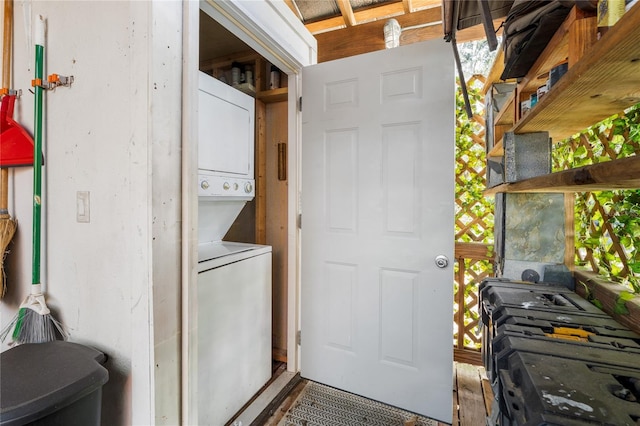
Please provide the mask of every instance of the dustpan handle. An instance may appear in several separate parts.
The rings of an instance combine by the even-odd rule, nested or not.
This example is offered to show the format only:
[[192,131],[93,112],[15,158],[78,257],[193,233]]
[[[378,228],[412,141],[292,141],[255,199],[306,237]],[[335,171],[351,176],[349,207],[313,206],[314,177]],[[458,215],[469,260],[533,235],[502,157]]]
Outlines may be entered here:
[[[9,217],[8,208],[8,190],[0,190],[0,218],[3,219]],[[8,187],[8,168],[2,168],[0,171],[0,185],[3,189],[6,184]]]
[[[33,203],[33,225],[32,284],[36,285],[40,283],[40,273],[41,223],[41,202],[42,180],[42,145],[43,123],[43,101],[44,89],[36,84],[35,88],[34,113],[34,156]],[[42,16],[36,17],[35,36],[35,77],[36,81],[42,81],[44,73],[44,21]]]
[[[13,0],[5,0],[3,14],[4,18],[3,25],[3,59],[2,82],[2,87],[10,88],[11,84],[11,69],[12,47],[13,23]],[[0,172],[0,216],[2,219],[9,217],[8,210],[8,168],[2,168]],[[3,97],[2,102],[2,108],[5,115],[8,111],[8,104],[9,100]]]
[[3,100],[8,97],[6,112],[6,117],[13,119],[13,113],[15,104],[16,96],[14,95],[4,95]]
[[10,88],[11,84],[11,69],[12,47],[13,25],[13,0],[5,0],[4,3],[3,40],[3,59],[2,82],[2,88]]

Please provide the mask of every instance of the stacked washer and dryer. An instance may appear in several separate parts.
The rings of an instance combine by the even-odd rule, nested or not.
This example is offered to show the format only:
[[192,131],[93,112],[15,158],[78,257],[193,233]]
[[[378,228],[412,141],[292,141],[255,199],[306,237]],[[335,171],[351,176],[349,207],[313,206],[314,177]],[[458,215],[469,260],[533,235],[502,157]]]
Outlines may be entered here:
[[255,197],[254,164],[254,135],[255,99],[201,72],[199,76],[198,231],[197,336],[198,424],[225,424],[242,408],[271,377],[271,256],[271,246],[222,241],[245,204]]

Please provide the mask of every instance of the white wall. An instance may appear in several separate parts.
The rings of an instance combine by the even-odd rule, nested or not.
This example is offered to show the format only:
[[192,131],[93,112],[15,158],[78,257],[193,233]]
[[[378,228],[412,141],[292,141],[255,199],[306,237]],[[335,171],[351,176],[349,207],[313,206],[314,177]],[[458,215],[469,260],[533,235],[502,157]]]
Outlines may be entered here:
[[[49,306],[68,328],[72,341],[90,345],[108,354],[110,378],[103,395],[103,424],[153,424],[157,400],[159,417],[172,424],[178,417],[179,360],[180,188],[180,88],[182,27],[181,2],[73,1],[15,1],[13,86],[24,91],[14,117],[32,132],[33,97],[28,91],[33,74],[33,48],[31,24],[39,13],[47,19],[46,72],[76,77],[72,88],[60,88],[46,94],[46,123],[43,210],[43,278]],[[19,221],[19,229],[6,261],[9,291],[0,305],[0,320],[3,325],[11,319],[29,289],[31,264],[31,213],[32,167],[10,171],[10,214]],[[90,191],[90,223],[76,222],[76,191]],[[164,385],[154,394],[155,382],[175,386],[175,395]]]
[[154,3],[152,12],[151,35],[149,51],[153,53],[151,60],[150,82],[152,89],[150,99],[151,138],[153,147],[152,164],[153,228],[152,249],[153,293],[154,375],[155,425],[176,425],[180,423],[181,325],[181,210],[182,206],[181,187],[182,138],[181,134],[182,102],[183,33],[182,28],[183,4],[179,1],[159,1]]

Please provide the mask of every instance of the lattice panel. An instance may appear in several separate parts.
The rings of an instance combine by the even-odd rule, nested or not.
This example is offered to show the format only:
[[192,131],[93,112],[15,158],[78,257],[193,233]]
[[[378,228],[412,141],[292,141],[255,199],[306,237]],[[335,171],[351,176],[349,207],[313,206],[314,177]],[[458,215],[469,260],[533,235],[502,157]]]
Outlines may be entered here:
[[633,155],[640,155],[640,142],[629,138],[628,130],[621,135],[614,134],[615,126],[612,125],[594,129],[600,131],[591,131],[579,134],[577,137],[564,140],[555,145],[552,160],[554,172],[577,167],[609,161],[614,159],[623,158]]
[[477,86],[484,83],[484,76],[473,76],[467,83],[472,104],[473,116],[470,121],[465,113],[459,110],[457,117],[457,123],[458,133],[456,161],[456,189],[455,240],[461,242],[476,242],[493,243],[493,207],[492,200],[484,197],[482,192],[486,186],[486,163],[485,159],[486,149],[485,136],[484,105]]
[[[631,234],[640,235],[640,191],[614,191],[591,193],[581,193],[576,195],[576,232],[577,238],[576,263],[602,275],[613,279],[627,285],[637,292],[640,275],[640,241]],[[630,197],[635,197],[637,210],[620,208],[615,208],[626,201]],[[637,220],[635,224],[628,219],[633,217]]]
[[[481,342],[480,311],[478,293],[478,285],[486,278],[492,275],[492,262],[486,260],[462,259],[462,261],[457,261],[454,268],[455,273],[454,316],[454,348],[479,350]],[[463,308],[463,314],[461,316],[460,309],[461,305]],[[463,284],[462,288],[460,285],[461,281]]]
[[[640,292],[640,189],[630,191],[608,191],[577,193],[575,207],[576,263],[613,280],[623,283],[636,292]],[[628,115],[608,119],[575,137],[560,142],[554,147],[553,166],[556,171],[598,163],[640,154],[640,137],[629,134],[639,129],[640,105],[630,109]]]
[[[486,155],[484,109],[484,101],[480,89],[484,82],[483,76],[474,76],[467,83],[473,114],[471,120],[467,117],[463,107],[460,90],[457,96],[457,134],[456,145],[455,242],[474,243],[493,244],[493,199],[484,197],[483,192],[486,187]],[[454,333],[453,340],[454,348],[480,350],[481,328],[479,324],[478,286],[481,281],[492,274],[493,268],[491,261],[468,258],[471,254],[456,254],[454,292]]]

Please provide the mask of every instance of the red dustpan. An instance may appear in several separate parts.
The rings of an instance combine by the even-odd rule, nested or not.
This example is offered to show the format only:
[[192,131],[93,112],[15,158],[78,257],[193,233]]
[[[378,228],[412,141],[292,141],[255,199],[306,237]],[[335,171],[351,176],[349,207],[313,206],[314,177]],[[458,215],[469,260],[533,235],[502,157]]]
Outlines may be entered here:
[[28,166],[32,165],[34,160],[34,143],[32,138],[26,130],[13,120],[13,112],[16,96],[14,95],[4,95],[2,99],[0,110],[0,167],[5,167]]

